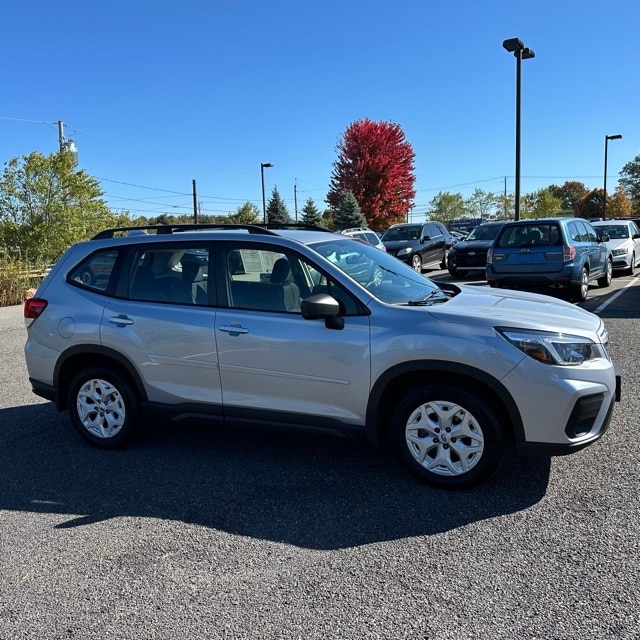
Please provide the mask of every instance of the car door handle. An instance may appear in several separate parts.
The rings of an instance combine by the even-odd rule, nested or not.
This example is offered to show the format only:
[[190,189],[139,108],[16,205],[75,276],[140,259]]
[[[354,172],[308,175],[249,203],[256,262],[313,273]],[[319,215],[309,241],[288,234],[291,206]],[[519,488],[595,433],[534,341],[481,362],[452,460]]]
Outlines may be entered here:
[[118,314],[120,315],[110,317],[108,321],[119,326],[130,325],[134,324],[134,320],[128,317],[124,314]]
[[245,334],[249,332],[249,330],[239,325],[223,325],[219,327],[220,332],[221,331],[227,332],[233,335]]

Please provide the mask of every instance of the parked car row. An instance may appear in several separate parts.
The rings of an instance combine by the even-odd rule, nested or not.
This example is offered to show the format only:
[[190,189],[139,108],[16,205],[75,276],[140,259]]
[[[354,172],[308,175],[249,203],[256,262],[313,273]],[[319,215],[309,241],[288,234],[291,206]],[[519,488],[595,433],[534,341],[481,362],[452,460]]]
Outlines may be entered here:
[[406,223],[393,225],[380,236],[368,228],[346,229],[342,233],[381,248],[409,265],[419,273],[428,268],[447,268],[452,277],[462,278],[472,273],[482,273],[492,287],[548,290],[549,288],[566,290],[572,300],[585,300],[590,284],[595,282],[602,287],[609,286],[613,272],[626,272],[632,274],[640,263],[640,229],[634,220],[589,221],[577,218],[557,217],[514,221],[497,221],[480,224],[461,239],[456,232],[450,232],[441,222]]

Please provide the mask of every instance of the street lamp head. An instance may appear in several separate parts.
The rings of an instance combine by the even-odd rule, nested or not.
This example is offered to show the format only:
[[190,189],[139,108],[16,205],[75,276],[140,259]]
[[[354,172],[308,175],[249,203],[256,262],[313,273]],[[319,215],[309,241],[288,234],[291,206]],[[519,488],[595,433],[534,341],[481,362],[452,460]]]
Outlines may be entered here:
[[525,47],[523,43],[520,39],[516,38],[510,38],[512,39],[507,39],[503,41],[503,47],[509,52],[515,53],[518,51],[523,51]]
[[533,50],[527,47],[525,47],[522,51],[522,58],[523,60],[530,59],[535,57],[535,54]]
[[275,166],[271,163],[261,163],[261,167],[264,168],[272,167]]
[[623,135],[619,134],[615,134],[617,135],[613,135],[609,136],[610,135],[605,136],[606,140],[610,140],[621,139]]

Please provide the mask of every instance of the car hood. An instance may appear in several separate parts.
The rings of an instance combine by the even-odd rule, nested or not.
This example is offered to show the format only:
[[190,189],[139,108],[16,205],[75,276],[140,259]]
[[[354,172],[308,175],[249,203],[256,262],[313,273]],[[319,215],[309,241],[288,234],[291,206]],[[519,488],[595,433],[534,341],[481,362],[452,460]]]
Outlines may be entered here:
[[469,285],[460,287],[460,293],[446,302],[427,307],[429,314],[439,321],[480,326],[507,326],[569,333],[573,332],[593,338],[601,326],[601,321],[599,317],[577,306],[549,296],[519,291],[503,291],[486,287]]
[[492,245],[494,240],[475,240],[467,241],[466,240],[457,242],[454,246],[456,251],[488,250]]
[[607,247],[613,251],[615,249],[623,248],[631,244],[631,240],[628,238],[624,239],[614,239],[610,240],[605,243]]

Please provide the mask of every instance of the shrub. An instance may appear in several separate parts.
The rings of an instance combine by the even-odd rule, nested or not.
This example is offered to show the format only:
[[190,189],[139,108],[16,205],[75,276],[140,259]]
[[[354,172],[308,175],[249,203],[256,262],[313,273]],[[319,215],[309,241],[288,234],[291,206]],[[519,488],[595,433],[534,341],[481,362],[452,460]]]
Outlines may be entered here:
[[0,256],[0,307],[8,306],[22,303],[28,289],[38,284],[41,279],[37,274],[37,270],[31,269],[23,263],[15,261],[10,258]]

